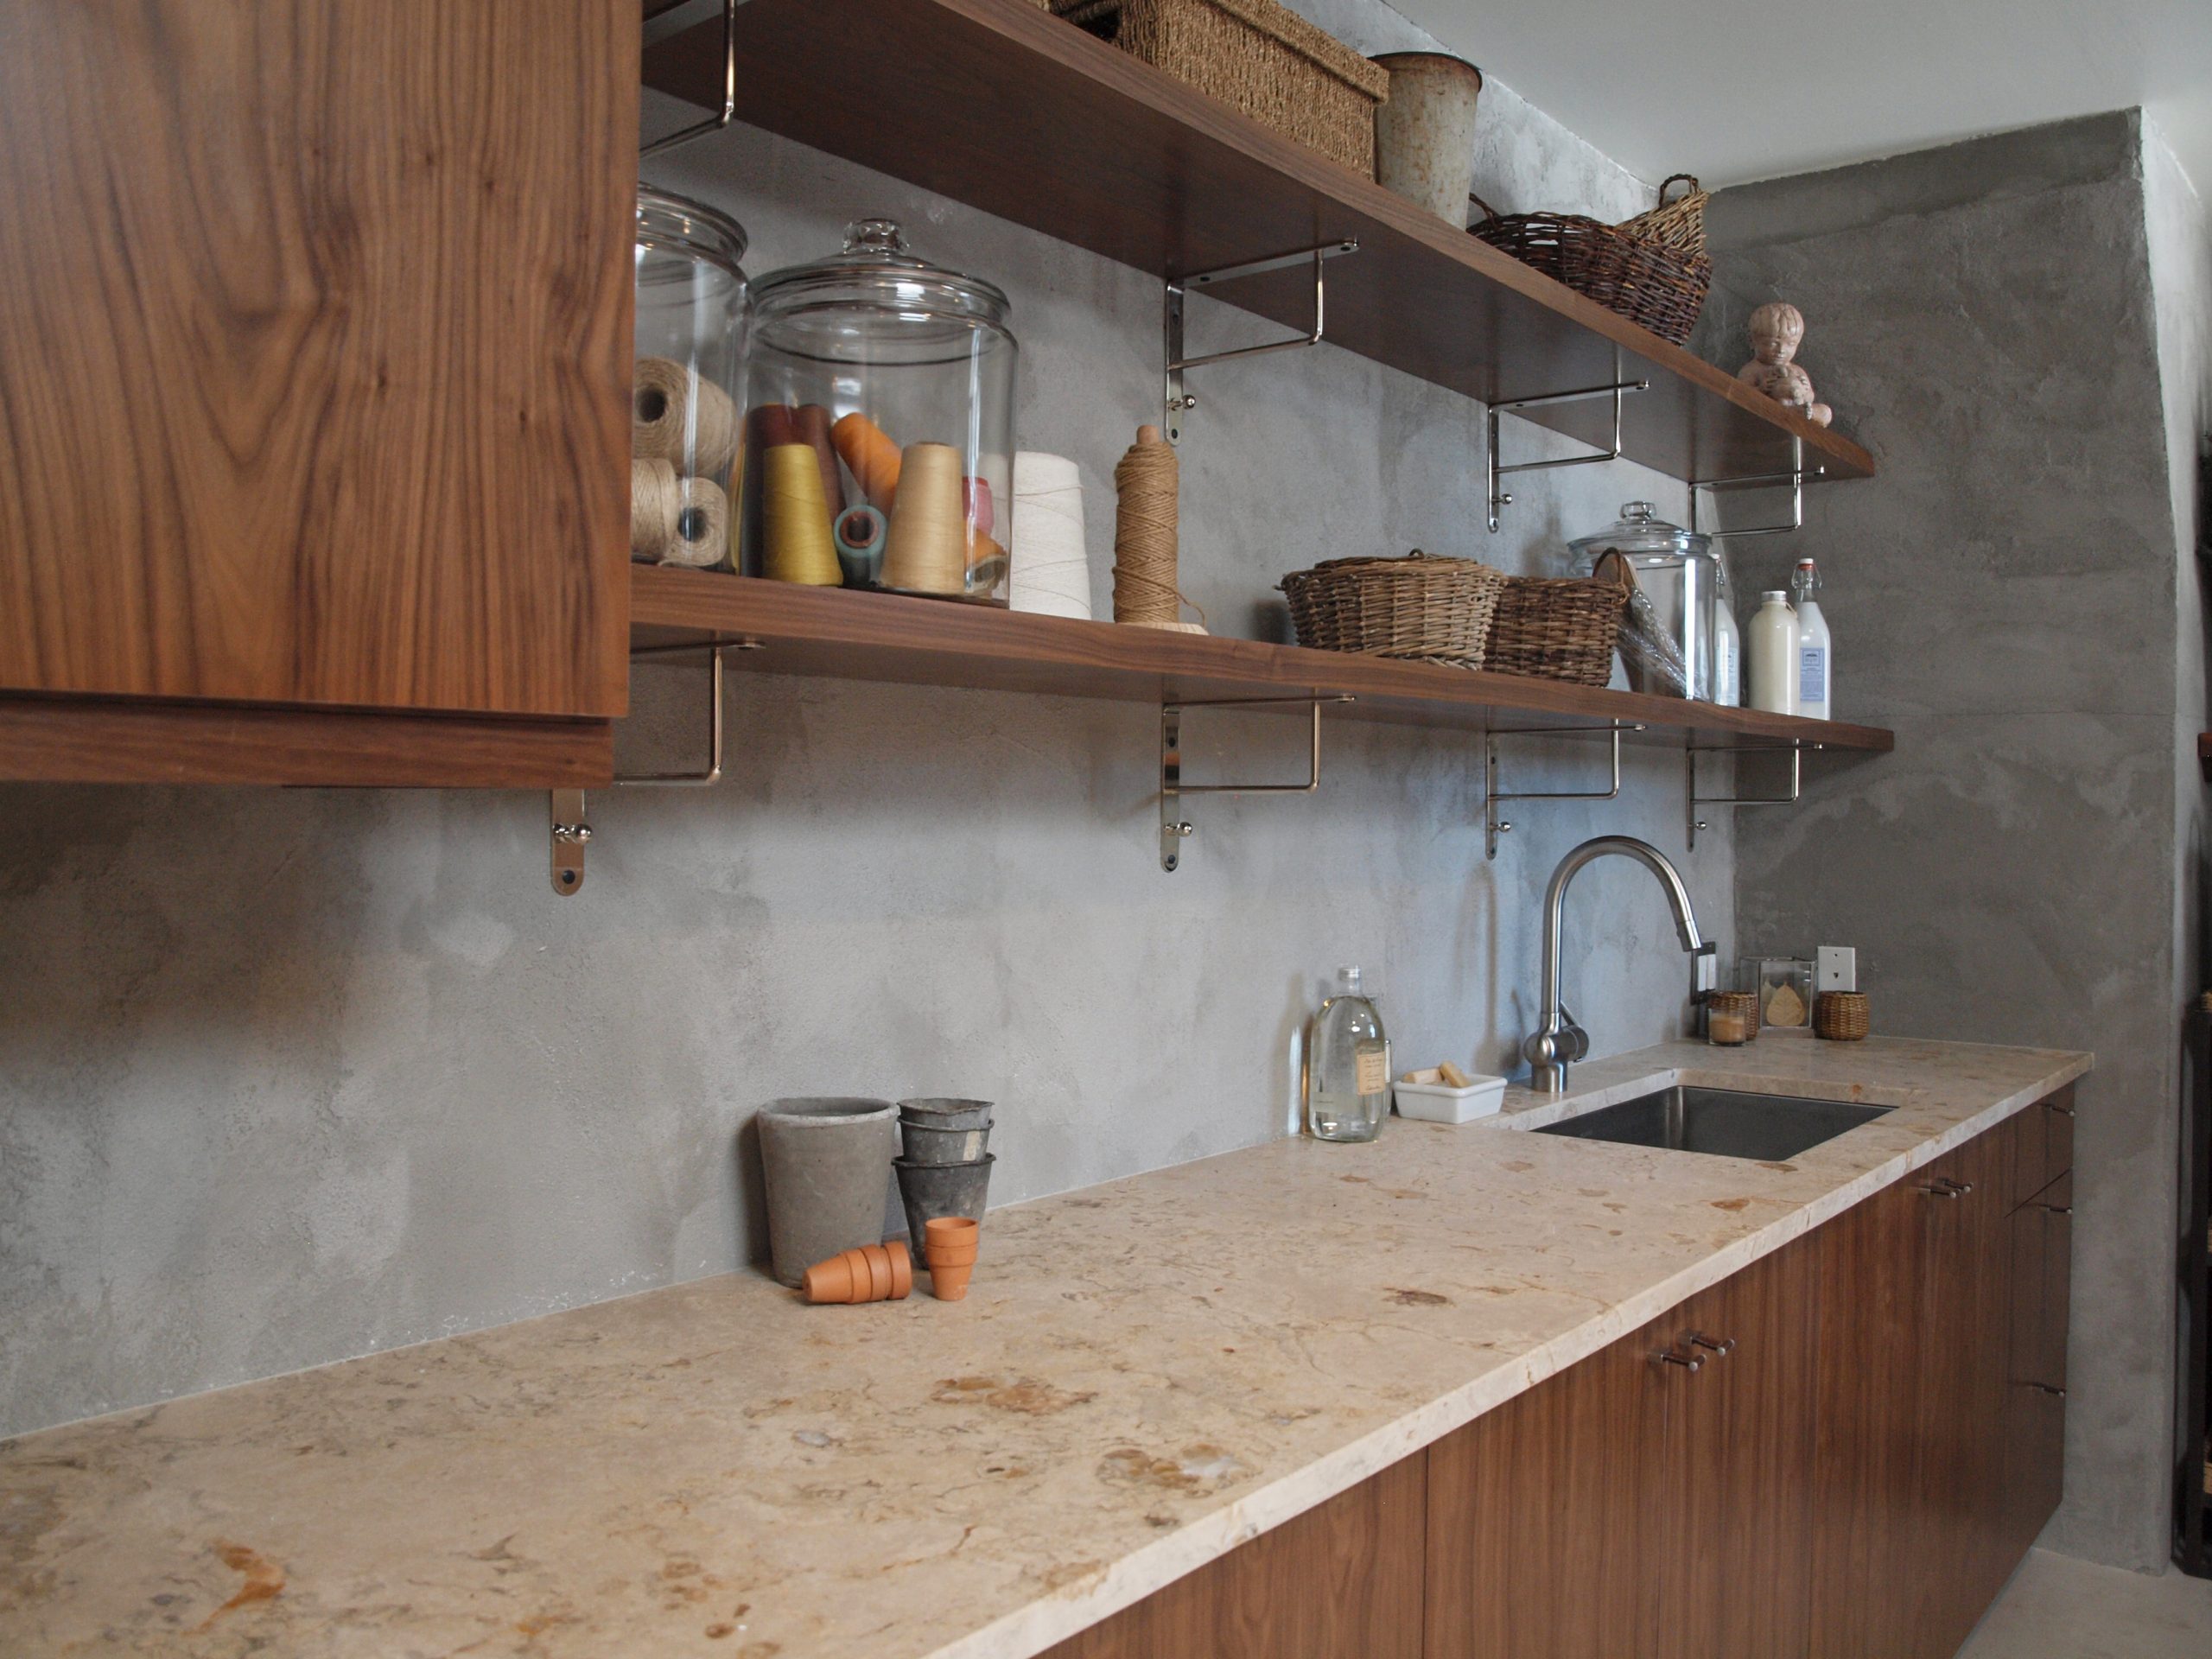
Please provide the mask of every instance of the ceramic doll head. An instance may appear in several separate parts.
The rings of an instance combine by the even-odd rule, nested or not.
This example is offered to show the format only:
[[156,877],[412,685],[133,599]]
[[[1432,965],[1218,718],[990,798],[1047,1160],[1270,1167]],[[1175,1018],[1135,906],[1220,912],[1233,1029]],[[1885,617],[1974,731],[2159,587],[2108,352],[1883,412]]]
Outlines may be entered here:
[[1772,366],[1789,364],[1803,338],[1805,325],[1803,317],[1796,307],[1786,302],[1770,302],[1756,308],[1750,318],[1749,333],[1758,363]]

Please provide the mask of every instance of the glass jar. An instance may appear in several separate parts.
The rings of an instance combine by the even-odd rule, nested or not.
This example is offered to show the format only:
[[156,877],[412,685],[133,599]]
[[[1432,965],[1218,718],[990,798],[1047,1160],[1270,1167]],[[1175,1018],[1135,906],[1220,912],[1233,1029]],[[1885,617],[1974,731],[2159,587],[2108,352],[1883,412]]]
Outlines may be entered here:
[[1007,603],[1017,344],[1008,327],[1007,297],[989,283],[931,266],[909,254],[895,223],[869,219],[849,226],[839,256],[770,273],[756,284],[757,318],[748,365],[741,569],[748,574],[808,583],[873,588],[1003,606]]
[[713,207],[644,186],[638,193],[636,225],[632,556],[637,561],[730,569],[741,436],[737,398],[741,390],[751,309],[742,264],[747,238],[737,223]]
[[1606,530],[1569,543],[1576,575],[1590,576],[1605,554],[1618,553],[1625,561],[1639,596],[1622,622],[1621,651],[1631,688],[1638,691],[1711,701],[1714,698],[1719,570],[1708,538],[1656,518],[1651,502],[1624,504],[1618,521]]

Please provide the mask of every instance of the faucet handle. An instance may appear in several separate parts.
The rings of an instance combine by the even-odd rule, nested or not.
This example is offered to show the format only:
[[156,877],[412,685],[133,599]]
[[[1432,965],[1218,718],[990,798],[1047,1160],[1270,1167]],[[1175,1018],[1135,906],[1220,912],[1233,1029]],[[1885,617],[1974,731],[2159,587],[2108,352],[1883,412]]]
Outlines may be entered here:
[[1560,1028],[1556,1036],[1554,1046],[1556,1059],[1570,1063],[1580,1062],[1587,1058],[1591,1041],[1586,1030],[1580,1026],[1563,1001],[1560,1008]]
[[1703,1001],[1717,988],[1717,942],[1707,941],[1691,953],[1693,959],[1693,990],[1694,1001]]

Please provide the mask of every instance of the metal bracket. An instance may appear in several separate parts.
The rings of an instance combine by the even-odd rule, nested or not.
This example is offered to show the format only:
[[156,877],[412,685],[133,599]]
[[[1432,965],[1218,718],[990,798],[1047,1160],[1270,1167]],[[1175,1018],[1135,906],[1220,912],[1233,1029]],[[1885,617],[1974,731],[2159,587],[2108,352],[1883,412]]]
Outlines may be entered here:
[[[1826,475],[1825,464],[1806,469],[1802,437],[1792,435],[1792,467],[1784,472],[1709,480],[1690,480],[1688,485],[1691,532],[1715,540],[1794,532],[1804,527],[1804,486],[1808,478],[1816,480]],[[1777,487],[1787,484],[1791,489],[1791,516],[1788,523],[1732,529],[1699,530],[1699,492]]]
[[593,835],[587,819],[585,792],[580,789],[556,789],[549,794],[551,885],[559,896],[572,896],[583,884],[585,871],[585,848]]
[[[1494,404],[1488,406],[1487,492],[1489,531],[1495,534],[1500,528],[1500,508],[1511,503],[1514,497],[1500,489],[1501,478],[1507,474],[1595,464],[1620,460],[1623,451],[1623,404],[1625,394],[1649,390],[1649,380],[1617,381],[1611,384],[1579,390]],[[1498,459],[1501,413],[1608,396],[1612,398],[1612,436],[1610,448],[1597,454],[1502,466]]]
[[[1166,281],[1165,298],[1165,388],[1166,435],[1170,444],[1179,442],[1182,414],[1196,406],[1197,398],[1185,391],[1184,372],[1189,368],[1321,344],[1325,330],[1325,261],[1358,251],[1357,240],[1347,238],[1261,260],[1190,274]],[[1185,355],[1185,296],[1188,287],[1206,288],[1220,283],[1285,269],[1310,260],[1313,274],[1313,321],[1310,331],[1303,335],[1196,356]]]
[[[1499,837],[1512,830],[1511,823],[1497,817],[1497,803],[1514,800],[1607,800],[1618,798],[1622,782],[1622,735],[1624,731],[1642,732],[1647,728],[1643,723],[1613,721],[1605,725],[1497,729],[1486,734],[1485,843],[1487,859],[1497,858]],[[1497,788],[1498,760],[1496,741],[1498,737],[1521,735],[1557,736],[1607,734],[1611,738],[1610,785],[1602,791],[1502,791]]]
[[[1698,831],[1709,828],[1707,821],[1697,815],[1696,808],[1706,804],[1736,806],[1789,805],[1798,804],[1802,798],[1802,760],[1806,750],[1818,751],[1826,746],[1817,743],[1790,742],[1787,744],[1742,746],[1708,746],[1701,750],[1694,741],[1686,745],[1686,810],[1687,845],[1694,851]],[[1697,793],[1696,756],[1700,753],[1724,753],[1736,755],[1787,752],[1790,757],[1789,792],[1785,795],[1701,797]]]
[[[724,73],[723,100],[719,112],[640,148],[641,161],[727,126],[734,120],[737,105],[737,51],[734,12],[746,0],[718,0],[722,19]],[[645,21],[642,42],[648,46],[690,29],[710,13],[708,0],[691,0],[671,6]]]
[[[1179,866],[1180,842],[1194,834],[1194,826],[1181,817],[1180,797],[1192,794],[1262,794],[1315,792],[1320,781],[1320,708],[1325,703],[1346,704],[1356,701],[1352,696],[1341,694],[1218,699],[1162,704],[1160,714],[1160,860],[1163,871],[1173,874]],[[1191,708],[1276,706],[1301,703],[1309,706],[1311,723],[1308,779],[1300,783],[1192,785],[1182,781],[1181,725],[1183,712]]]

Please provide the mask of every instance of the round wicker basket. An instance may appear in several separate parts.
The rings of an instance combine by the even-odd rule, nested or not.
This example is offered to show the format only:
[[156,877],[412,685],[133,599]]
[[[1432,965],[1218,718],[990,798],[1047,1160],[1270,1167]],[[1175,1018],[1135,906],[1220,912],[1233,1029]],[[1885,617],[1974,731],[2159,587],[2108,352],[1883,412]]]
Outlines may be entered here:
[[1508,577],[1496,604],[1495,619],[1484,665],[1494,671],[1603,687],[1610,680],[1621,613],[1629,598],[1625,589],[1612,582],[1587,579]]
[[1402,558],[1363,557],[1332,560],[1286,575],[1279,584],[1287,601],[1300,645],[1481,669],[1504,575],[1478,561],[1431,556],[1417,550]]
[[1827,991],[1817,995],[1813,1014],[1815,1036],[1833,1040],[1853,1041],[1864,1039],[1871,1031],[1871,1008],[1867,995],[1859,992]]
[[[1711,287],[1712,265],[1705,250],[1702,213],[1707,196],[1691,175],[1677,175],[1661,186],[1661,207],[1616,226],[1581,215],[1541,213],[1501,215],[1478,197],[1471,198],[1486,216],[1469,229],[1471,234],[1678,346],[1688,338]],[[1666,190],[1679,181],[1688,184],[1688,193],[1671,203],[1665,200]]]

